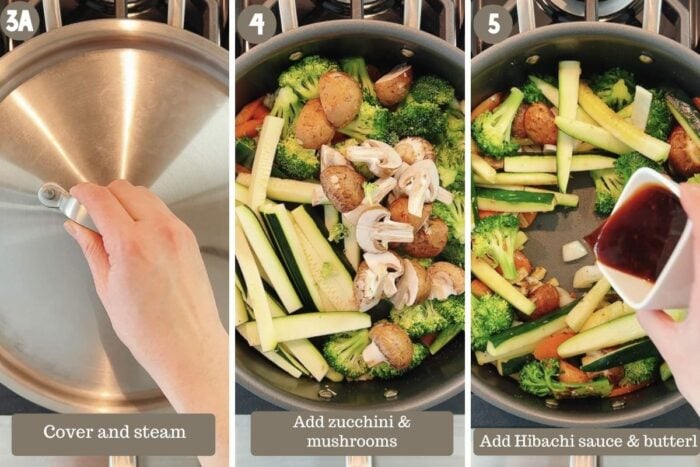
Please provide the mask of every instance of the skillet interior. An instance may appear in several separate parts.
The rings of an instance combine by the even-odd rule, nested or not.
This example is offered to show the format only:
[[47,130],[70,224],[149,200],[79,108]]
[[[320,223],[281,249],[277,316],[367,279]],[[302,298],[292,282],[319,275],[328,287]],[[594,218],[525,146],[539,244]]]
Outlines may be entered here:
[[[400,53],[403,47],[408,47],[416,53],[408,62],[413,64],[419,74],[429,71],[450,80],[462,99],[465,76],[464,67],[464,53],[432,36],[397,25],[370,21],[342,20],[311,25],[276,37],[245,54],[236,61],[236,109],[263,94],[275,91],[277,75],[290,64],[289,55],[301,49],[305,55],[319,54],[336,58],[351,55],[361,55],[370,63],[385,71],[408,60]],[[240,339],[236,339],[236,380],[257,395],[277,405],[287,408],[310,410],[324,410],[380,409],[393,410],[422,409],[435,405],[462,390],[464,386],[464,340],[458,338],[424,364],[404,377],[390,381],[376,381],[356,383],[333,383],[324,381],[322,385],[308,378],[295,379],[275,367]],[[327,385],[339,394],[329,402],[318,398],[318,390]],[[386,388],[398,389],[399,397],[388,402],[383,395]]]
[[[476,105],[491,94],[520,84],[532,72],[552,73],[556,71],[558,61],[564,59],[576,59],[581,61],[584,75],[614,66],[620,66],[634,72],[639,83],[645,85],[657,85],[667,82],[676,84],[692,95],[700,95],[700,56],[665,38],[647,33],[636,28],[614,24],[594,23],[570,23],[545,27],[527,34],[517,36],[487,50],[472,61],[472,106]],[[611,400],[578,400],[562,401],[557,409],[546,408],[544,400],[522,392],[515,381],[499,376],[492,365],[480,367],[472,360],[472,389],[476,395],[506,411],[536,422],[559,426],[620,426],[646,420],[675,408],[684,402],[672,381],[661,383],[625,397],[625,408],[612,410]],[[561,245],[581,238],[592,231],[602,220],[593,213],[594,191],[588,174],[576,174],[570,186],[573,192],[580,196],[580,206],[575,210],[557,209],[556,213],[538,216],[536,223],[526,231],[529,238],[525,251],[533,264],[545,267],[548,271],[548,278],[556,277],[564,288],[571,289],[574,272],[583,265],[595,262],[591,254],[573,263],[564,264],[561,255]],[[654,58],[654,63],[644,64],[638,58],[642,52]],[[541,59],[534,65],[526,64],[526,58],[537,54]]]

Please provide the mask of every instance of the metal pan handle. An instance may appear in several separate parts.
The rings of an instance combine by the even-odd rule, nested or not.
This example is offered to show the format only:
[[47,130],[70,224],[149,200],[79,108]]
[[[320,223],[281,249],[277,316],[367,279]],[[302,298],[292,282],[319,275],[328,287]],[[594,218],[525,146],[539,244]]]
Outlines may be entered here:
[[60,28],[62,25],[62,20],[60,8],[60,0],[43,0],[42,5],[45,21],[45,27],[47,32],[56,29]]
[[109,467],[138,467],[138,460],[136,456],[109,456]]
[[517,0],[516,5],[516,9],[518,21],[519,33],[524,33],[536,29],[535,10],[533,0]]

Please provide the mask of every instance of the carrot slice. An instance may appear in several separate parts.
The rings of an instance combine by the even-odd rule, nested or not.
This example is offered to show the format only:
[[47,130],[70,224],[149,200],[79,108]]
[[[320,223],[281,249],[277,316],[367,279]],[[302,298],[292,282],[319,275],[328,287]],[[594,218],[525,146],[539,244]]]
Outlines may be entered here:
[[479,218],[482,219],[483,219],[490,216],[501,214],[500,212],[495,211],[479,210]]
[[495,109],[503,100],[503,93],[499,92],[492,95],[483,101],[476,107],[472,110],[471,115],[471,119],[473,120],[481,114],[487,111]]
[[420,339],[420,340],[424,345],[429,347],[433,342],[437,336],[437,334],[435,333],[428,333],[430,334],[423,335]]
[[242,124],[250,120],[253,116],[258,107],[262,105],[263,97],[261,97],[247,104],[240,110],[235,119],[235,124],[237,127]]
[[590,378],[585,372],[563,360],[560,360],[560,370],[559,381],[565,383],[585,383],[590,381]]
[[474,279],[471,283],[471,293],[475,296],[479,298],[492,292],[491,289],[478,279]]
[[651,383],[640,383],[640,384],[615,387],[608,396],[610,398],[622,396],[636,391],[643,388],[647,387]]
[[253,137],[257,135],[261,126],[262,126],[263,120],[249,120],[239,125],[236,125],[236,138],[245,137],[243,136]]
[[557,352],[559,345],[575,335],[573,331],[569,329],[565,329],[546,338],[537,343],[533,352],[534,357],[538,360],[543,360],[551,358],[560,358]]
[[262,120],[270,113],[270,109],[269,109],[263,105],[259,105],[255,110],[253,115],[251,119],[258,120]]
[[529,260],[522,251],[516,251],[514,255],[514,260],[515,266],[517,270],[525,269],[529,275],[532,270],[532,266]]
[[249,168],[237,163],[235,165],[235,171],[237,174],[240,173],[247,173],[247,174],[251,173],[251,170]]
[[695,97],[694,96],[693,101],[697,109],[700,110],[700,97]]

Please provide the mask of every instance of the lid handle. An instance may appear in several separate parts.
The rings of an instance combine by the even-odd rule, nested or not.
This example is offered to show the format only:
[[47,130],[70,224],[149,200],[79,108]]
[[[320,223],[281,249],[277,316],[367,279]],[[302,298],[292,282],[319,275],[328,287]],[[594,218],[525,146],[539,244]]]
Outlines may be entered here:
[[39,201],[46,207],[55,208],[59,209],[67,218],[97,233],[98,230],[88,213],[86,208],[75,198],[70,195],[69,192],[64,189],[58,184],[50,182],[45,184],[39,189],[38,194]]

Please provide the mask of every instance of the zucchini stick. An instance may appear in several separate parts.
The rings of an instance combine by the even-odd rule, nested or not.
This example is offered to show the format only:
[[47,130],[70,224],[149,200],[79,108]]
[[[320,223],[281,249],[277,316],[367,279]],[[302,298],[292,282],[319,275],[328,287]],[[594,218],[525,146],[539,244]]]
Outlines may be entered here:
[[604,298],[611,289],[609,282],[603,277],[596,283],[569,314],[566,320],[569,327],[576,332],[579,332],[585,323],[590,317],[596,309],[598,305]]
[[627,343],[646,336],[646,332],[642,328],[637,319],[636,314],[629,314],[577,334],[561,344],[556,351],[560,357],[567,358]]
[[492,182],[482,177],[478,174],[474,174],[474,180],[477,185],[532,185],[536,186],[545,185],[557,185],[557,178],[555,175],[547,173],[497,173]]
[[667,159],[670,151],[670,145],[664,141],[659,140],[651,136],[620,117],[599,98],[594,93],[586,84],[580,84],[579,89],[579,101],[581,105],[598,124],[609,132],[616,138],[636,151],[657,162],[661,163]]
[[486,262],[472,255],[471,260],[472,273],[488,287],[492,290],[497,293],[516,308],[527,315],[531,315],[535,309],[535,304],[521,293]]
[[[556,156],[539,155],[535,156],[509,156],[504,158],[504,171],[511,173],[536,172],[551,173],[556,173],[557,169]],[[578,172],[603,169],[614,168],[615,158],[593,154],[588,155],[574,155],[572,158],[571,172]]]
[[488,181],[495,183],[497,173],[495,169],[482,157],[478,154],[472,152],[471,157],[472,170]]
[[250,200],[248,204],[253,211],[257,214],[259,206],[265,201],[270,176],[278,142],[279,142],[284,124],[284,119],[269,115],[264,118],[260,132],[258,143],[251,173],[251,182],[249,188]]
[[[271,351],[275,349],[277,341],[272,323],[272,319],[267,301],[267,295],[255,261],[254,257],[241,226],[237,222],[236,227],[236,257],[244,278],[247,289],[248,298],[248,302],[253,310],[256,322],[255,335],[256,333],[256,345],[260,345],[263,352]],[[240,325],[244,326],[250,322]]]
[[235,312],[234,327],[244,323],[248,321],[248,317],[247,308],[241,292],[239,288],[235,286],[234,291],[235,297],[234,314]]
[[633,151],[630,147],[620,141],[609,132],[601,127],[560,116],[555,117],[555,123],[559,129],[568,135],[590,144],[603,150],[617,154],[624,154]]
[[[581,71],[580,62],[576,61],[561,61],[559,64],[559,116],[571,119],[576,119],[578,97],[578,88]],[[557,181],[561,192],[565,193],[567,190],[571,168],[573,150],[576,143],[575,138],[559,130],[557,137]]]
[[[310,182],[270,177],[267,189],[267,197],[272,200],[283,202],[287,202],[303,204],[312,204],[314,190],[320,187],[319,183]],[[235,182],[249,189],[251,182],[251,174],[243,173],[239,173]]]

